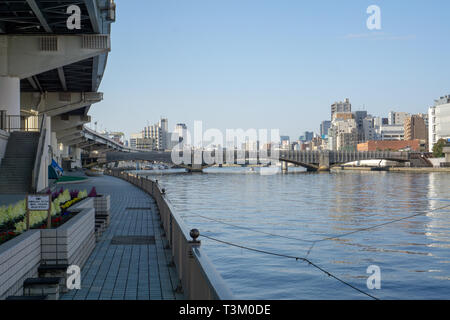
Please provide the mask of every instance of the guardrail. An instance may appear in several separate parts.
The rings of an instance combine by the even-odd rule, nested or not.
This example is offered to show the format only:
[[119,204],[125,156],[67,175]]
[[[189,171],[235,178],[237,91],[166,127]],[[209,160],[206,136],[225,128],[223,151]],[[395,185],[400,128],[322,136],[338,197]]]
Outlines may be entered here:
[[125,180],[140,188],[154,198],[158,207],[162,223],[171,249],[172,257],[174,261],[185,297],[191,300],[230,300],[234,299],[231,292],[201,247],[201,242],[196,240],[198,234],[193,230],[189,230],[181,218],[175,211],[166,199],[165,191],[155,182],[149,179],[133,174],[115,170],[106,170],[105,174]]
[[34,116],[12,115],[8,115],[5,110],[0,110],[0,129],[10,133],[10,132],[19,131],[33,132],[40,131],[40,125],[39,121],[40,116]]

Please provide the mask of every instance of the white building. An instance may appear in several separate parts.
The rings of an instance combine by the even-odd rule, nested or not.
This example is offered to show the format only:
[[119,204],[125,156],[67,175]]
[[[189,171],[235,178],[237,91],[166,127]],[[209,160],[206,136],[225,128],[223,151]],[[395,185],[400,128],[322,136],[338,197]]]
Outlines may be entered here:
[[150,126],[145,127],[143,133],[143,138],[148,139],[152,139],[155,141],[157,150],[164,150],[169,149],[169,144],[171,136],[168,130],[168,119],[161,119],[157,124]]
[[140,133],[131,134],[130,138],[129,143],[130,148],[136,148],[137,144],[137,140],[143,138],[143,134],[142,132]]
[[380,127],[379,134],[381,140],[404,140],[405,133],[404,126],[403,124],[396,124],[394,125],[383,125]]
[[186,145],[189,143],[187,135],[188,135],[188,132],[186,124],[182,123],[180,123],[176,125],[174,132],[171,137],[172,141],[172,142],[176,142],[177,139],[177,144],[182,143],[182,145]]
[[356,147],[359,141],[358,128],[357,124],[355,119],[341,119],[337,118],[332,121],[331,129],[330,127],[329,131],[330,135],[328,141],[328,149],[336,151],[345,150],[349,151],[356,150]]
[[435,105],[429,108],[429,113],[428,117],[429,125],[429,151],[432,152],[434,145],[441,139],[450,139],[450,94],[435,101]]

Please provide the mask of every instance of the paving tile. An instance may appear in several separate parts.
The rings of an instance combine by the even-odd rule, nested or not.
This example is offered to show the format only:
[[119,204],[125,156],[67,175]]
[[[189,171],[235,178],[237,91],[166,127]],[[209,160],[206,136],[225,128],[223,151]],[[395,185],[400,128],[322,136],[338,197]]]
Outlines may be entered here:
[[[77,185],[77,189],[89,191],[94,185],[99,194],[111,194],[111,207],[110,211],[111,219],[110,225],[97,244],[82,270],[82,289],[75,292],[70,292],[61,296],[62,300],[91,300],[96,299],[117,300],[180,299],[184,296],[174,294],[173,289],[178,282],[175,269],[167,266],[171,259],[170,250],[163,249],[167,240],[161,237],[162,231],[157,213],[156,205],[153,199],[141,190],[122,180],[107,176],[92,178],[86,183]],[[155,244],[137,245],[110,245],[114,236],[131,236],[155,236]],[[127,208],[152,208],[149,210],[127,210]],[[68,185],[64,188],[74,188]]]

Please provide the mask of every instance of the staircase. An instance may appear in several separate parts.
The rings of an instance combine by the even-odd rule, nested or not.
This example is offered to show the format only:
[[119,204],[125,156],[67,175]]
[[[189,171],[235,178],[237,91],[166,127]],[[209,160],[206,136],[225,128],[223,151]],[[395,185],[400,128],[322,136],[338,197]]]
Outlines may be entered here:
[[433,167],[433,165],[430,161],[429,158],[431,155],[432,154],[424,153],[412,153],[410,157],[410,162],[412,167]]
[[40,133],[38,132],[17,132],[19,131],[10,133],[4,159],[1,160],[0,169],[0,194],[16,194],[27,193],[31,191],[32,179],[32,173],[38,146]]

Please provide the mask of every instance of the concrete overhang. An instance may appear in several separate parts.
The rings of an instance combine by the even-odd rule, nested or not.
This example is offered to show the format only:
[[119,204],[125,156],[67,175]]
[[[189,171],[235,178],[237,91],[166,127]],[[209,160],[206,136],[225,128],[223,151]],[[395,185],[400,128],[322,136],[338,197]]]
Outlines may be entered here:
[[110,51],[110,36],[105,34],[65,35],[8,35],[0,34],[0,76],[17,77],[21,79],[25,79],[42,73],[97,56]]
[[103,93],[97,92],[47,92],[43,93],[29,92],[21,92],[21,109],[32,109],[36,110],[40,113],[49,116],[55,116],[67,113],[99,102],[103,100]]

